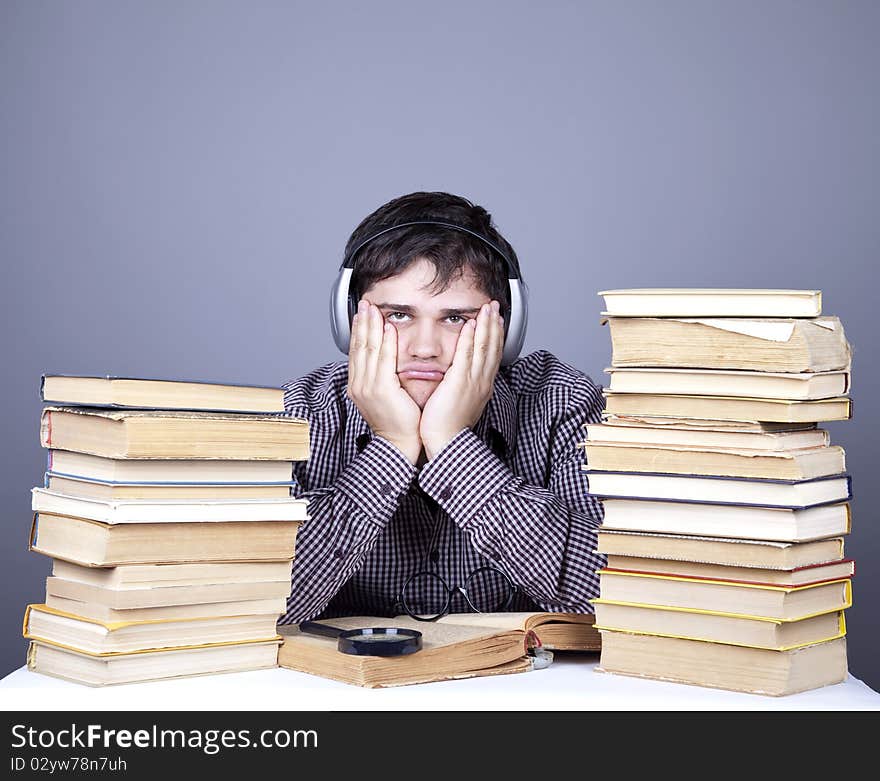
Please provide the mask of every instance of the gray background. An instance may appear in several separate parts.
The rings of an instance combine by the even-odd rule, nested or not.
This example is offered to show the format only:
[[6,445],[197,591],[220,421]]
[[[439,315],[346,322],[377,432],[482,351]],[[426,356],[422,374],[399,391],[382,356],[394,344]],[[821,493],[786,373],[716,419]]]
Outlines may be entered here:
[[854,420],[829,425],[832,441],[845,447],[856,493],[847,552],[857,560],[853,607],[847,613],[851,672],[880,690],[877,613],[880,590],[880,484],[872,475],[878,421],[873,337],[878,250],[880,4],[869,2],[349,2],[3,2],[0,8],[0,198],[3,427],[0,476],[3,516],[0,675],[24,664],[21,618],[26,603],[42,601],[50,560],[27,551],[31,487],[41,482],[45,455],[38,442],[39,376],[47,371],[183,378],[276,384],[339,357],[328,330],[327,295],[349,232],[369,212],[390,198],[418,189],[454,191],[486,206],[518,252],[531,293],[531,321],[525,349],[547,348],[604,384],[611,347],[596,291],[617,287],[787,287],[823,290],[825,313],[839,315],[854,349]]

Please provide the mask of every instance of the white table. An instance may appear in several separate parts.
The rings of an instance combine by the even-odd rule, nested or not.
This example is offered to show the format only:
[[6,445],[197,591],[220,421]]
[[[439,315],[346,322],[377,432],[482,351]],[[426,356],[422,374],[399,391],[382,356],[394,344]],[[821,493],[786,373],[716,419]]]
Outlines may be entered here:
[[300,711],[489,711],[692,710],[880,710],[880,694],[852,675],[842,683],[784,697],[768,697],[616,675],[596,671],[598,656],[594,654],[558,654],[550,667],[525,673],[379,689],[363,688],[281,668],[95,688],[60,680],[20,668],[0,680],[0,711],[100,710],[105,711],[173,710]]

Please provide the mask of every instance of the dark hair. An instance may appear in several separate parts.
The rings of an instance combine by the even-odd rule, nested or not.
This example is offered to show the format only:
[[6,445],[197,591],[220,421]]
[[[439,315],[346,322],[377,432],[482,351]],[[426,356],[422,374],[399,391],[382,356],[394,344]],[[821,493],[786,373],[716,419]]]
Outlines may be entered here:
[[[473,273],[482,289],[491,299],[498,300],[505,315],[510,312],[510,301],[507,263],[485,243],[461,231],[434,225],[413,225],[381,235],[363,247],[355,259],[351,285],[356,300],[373,284],[402,272],[413,262],[422,258],[433,262],[436,273],[430,287],[435,292],[442,292],[467,269]],[[489,213],[483,208],[462,197],[442,192],[414,192],[391,200],[366,217],[351,234],[345,249],[345,257],[364,240],[385,228],[417,220],[433,220],[455,224],[481,234],[504,251],[518,269],[518,260],[512,247],[497,230]]]

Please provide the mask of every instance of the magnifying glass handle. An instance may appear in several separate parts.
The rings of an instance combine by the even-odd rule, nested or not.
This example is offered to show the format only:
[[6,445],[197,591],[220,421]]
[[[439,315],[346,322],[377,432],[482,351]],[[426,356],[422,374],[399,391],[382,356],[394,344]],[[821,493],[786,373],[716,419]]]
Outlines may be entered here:
[[298,624],[298,628],[303,632],[313,634],[334,638],[337,638],[345,631],[339,628],[311,621],[305,621]]

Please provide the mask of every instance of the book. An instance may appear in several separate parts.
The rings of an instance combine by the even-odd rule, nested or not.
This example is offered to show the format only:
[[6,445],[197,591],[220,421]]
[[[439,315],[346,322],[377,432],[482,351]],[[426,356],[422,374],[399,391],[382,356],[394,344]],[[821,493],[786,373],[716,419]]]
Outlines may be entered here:
[[847,501],[852,498],[850,476],[846,474],[796,480],[747,478],[699,475],[683,475],[658,472],[606,471],[595,470],[585,466],[584,471],[588,472],[590,493],[601,498],[637,498],[649,500],[670,500],[680,502],[697,502],[798,509]]
[[601,638],[594,626],[595,616],[590,613],[516,612],[497,612],[495,613],[450,613],[438,619],[438,623],[487,627],[521,629],[527,632],[533,631],[541,641],[542,647],[555,651],[571,651],[598,652],[600,648]]
[[603,502],[605,512],[601,529],[732,538],[760,541],[799,542],[848,535],[851,528],[851,512],[849,503],[826,504],[802,509],[699,502],[654,501],[650,500],[606,498]]
[[88,566],[107,567],[128,564],[161,563],[183,563],[195,561],[249,561],[293,558],[296,534],[301,521],[265,521],[121,523],[110,524],[81,518],[41,512],[34,514],[28,549],[34,552]]
[[657,573],[640,573],[629,571],[600,569],[600,598],[621,603],[662,606],[694,610],[707,610],[735,615],[791,621],[848,608],[852,603],[851,579],[847,578],[800,586],[787,586],[679,576]]
[[675,560],[667,560],[650,557],[637,557],[608,554],[605,568],[608,571],[639,572],[649,574],[664,574],[673,576],[788,586],[800,586],[852,577],[855,572],[855,561],[849,558],[804,565],[790,569],[778,569]]
[[91,655],[33,640],[28,645],[27,664],[29,671],[93,686],[102,686],[210,674],[215,674],[277,667],[278,640],[239,643],[201,647],[147,651],[105,656]]
[[203,620],[211,618],[246,615],[260,615],[272,613],[277,617],[286,611],[287,599],[279,597],[268,599],[245,600],[230,602],[204,603],[188,605],[170,605],[140,608],[129,608],[120,610],[94,602],[78,600],[47,594],[45,600],[47,607],[85,619],[91,619],[111,624],[147,621]]
[[846,469],[845,453],[842,447],[832,445],[816,448],[780,451],[737,449],[704,449],[682,446],[658,445],[644,446],[633,444],[588,442],[584,446],[586,462],[592,470],[626,471],[655,473],[661,470],[665,473],[685,475],[692,474],[752,478],[774,478],[792,480],[801,480],[844,473]]
[[746,397],[621,393],[602,391],[605,398],[604,415],[645,416],[743,421],[753,421],[807,423],[850,419],[852,415],[852,401],[848,396],[814,400],[789,400]]
[[695,640],[602,630],[602,652],[597,671],[770,696],[783,696],[841,682],[846,679],[848,668],[845,637],[783,651],[771,650]]
[[165,586],[280,581],[291,581],[292,559],[273,561],[245,562],[200,562],[169,564],[135,564],[111,567],[89,567],[55,558],[52,563],[52,576],[68,580],[110,589],[139,588],[158,586]]
[[42,447],[80,452],[111,458],[204,459],[292,461],[307,460],[309,456],[309,425],[304,419],[281,416],[172,411],[118,410],[84,407],[54,407],[43,407],[41,415],[40,438]]
[[278,613],[185,620],[120,622],[108,623],[81,617],[53,609],[44,604],[27,605],[23,622],[23,636],[28,639],[97,656],[103,656],[161,649],[217,645],[278,639],[276,628]]
[[32,508],[35,512],[69,516],[98,521],[109,524],[130,523],[238,522],[303,521],[308,519],[307,500],[288,496],[274,499],[244,499],[219,501],[197,500],[158,500],[140,499],[105,501],[58,493],[35,486],[32,490]]
[[258,413],[284,413],[284,388],[276,387],[200,381],[79,375],[45,374],[41,377],[40,398],[45,402],[102,407],[150,408]]
[[609,391],[620,393],[641,393],[702,395],[810,400],[846,396],[850,387],[850,373],[845,371],[835,371],[808,373],[789,373],[736,370],[661,368],[610,368],[604,370],[610,376]]
[[182,484],[188,486],[203,484],[208,486],[222,484],[288,485],[294,479],[292,474],[293,462],[268,460],[141,459],[108,458],[90,454],[49,448],[47,452],[47,472],[60,477],[125,484],[158,485]]
[[597,551],[607,555],[626,556],[713,563],[723,565],[777,569],[793,569],[815,564],[844,559],[845,547],[843,537],[833,537],[804,542],[790,542],[649,532],[639,530],[627,531],[609,529],[602,526],[597,531]]
[[650,424],[612,417],[601,423],[589,423],[584,425],[586,441],[601,444],[686,447],[700,449],[771,451],[784,451],[826,446],[830,444],[829,431],[813,427],[789,431],[757,430],[694,426],[689,426],[683,421],[668,419],[677,425]]
[[597,631],[606,630],[697,640],[782,651],[842,637],[846,634],[844,611],[833,612],[799,620],[785,622],[730,615],[711,611],[691,611],[647,605],[621,604],[601,599],[593,600],[596,613]]
[[676,288],[648,288],[644,289],[616,289],[599,291],[598,295],[603,297],[605,308],[603,314],[630,317],[703,317],[783,317],[812,318],[821,315],[822,295],[820,290]]
[[733,318],[677,318],[609,317],[605,321],[612,339],[612,367],[657,367],[711,369],[736,369],[769,372],[804,372],[849,371],[851,363],[851,349],[838,317],[818,317],[810,319],[778,318],[755,319]]
[[245,485],[225,484],[220,485],[152,484],[127,484],[69,477],[47,472],[44,477],[44,487],[51,492],[87,499],[93,499],[105,502],[122,501],[132,499],[182,499],[211,499],[224,501],[242,499],[272,499],[290,497],[292,488],[296,486],[295,481],[284,484]]
[[533,669],[527,653],[527,633],[521,629],[469,626],[444,623],[417,621],[408,616],[399,616],[393,619],[368,616],[354,616],[318,622],[345,629],[376,627],[397,627],[417,630],[422,633],[423,648],[415,653],[394,657],[362,656],[343,653],[338,650],[336,639],[301,632],[296,625],[279,625],[278,630],[283,639],[278,655],[278,666],[369,688],[396,686],[497,674],[519,673]]
[[275,581],[230,582],[217,584],[206,583],[179,585],[147,585],[140,587],[113,588],[51,576],[46,579],[46,594],[103,605],[118,610],[138,608],[281,598],[285,599],[290,595],[291,583],[290,579]]
[[795,422],[751,421],[689,418],[685,417],[641,415],[619,415],[606,413],[601,425],[610,426],[615,425],[656,429],[680,429],[688,431],[706,431],[735,433],[773,434],[814,431],[817,427],[817,422]]

